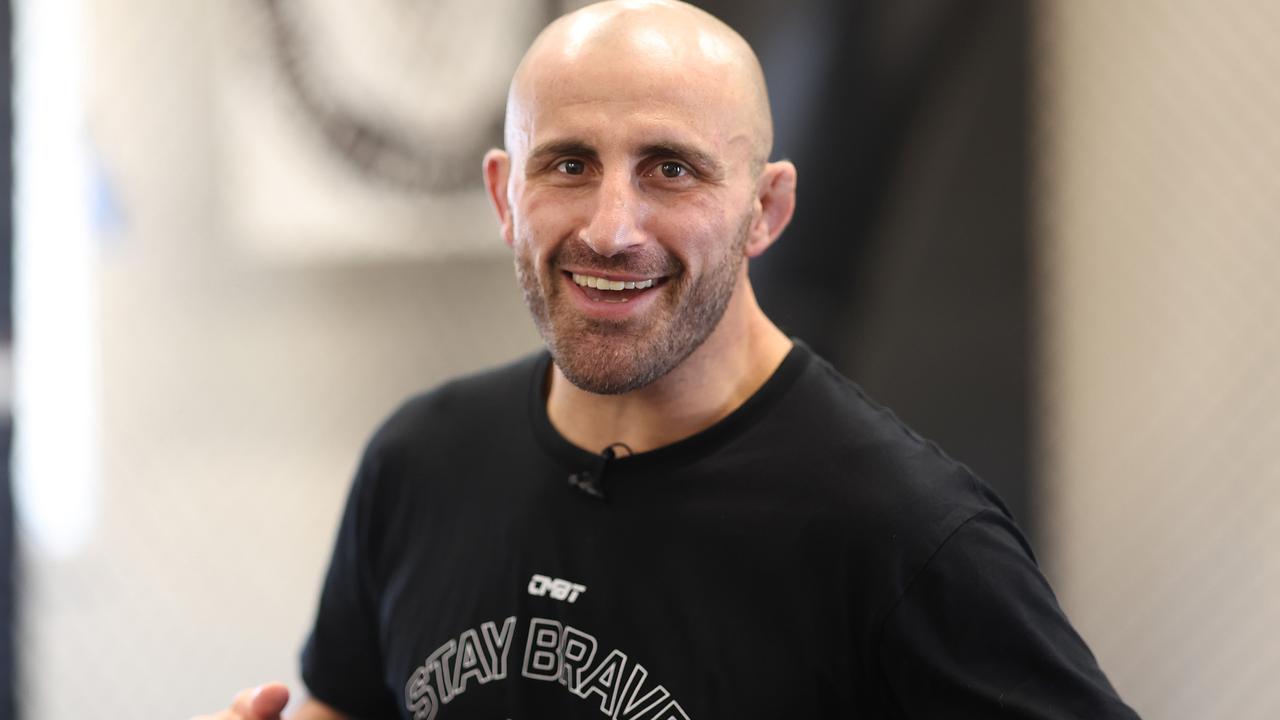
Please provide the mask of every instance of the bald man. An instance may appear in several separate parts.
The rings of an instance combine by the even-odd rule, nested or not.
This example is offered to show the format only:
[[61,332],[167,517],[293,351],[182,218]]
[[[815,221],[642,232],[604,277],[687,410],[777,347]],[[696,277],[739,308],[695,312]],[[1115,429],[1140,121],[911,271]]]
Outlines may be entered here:
[[[547,351],[493,371],[455,381],[406,403],[370,441],[352,490],[303,661],[309,696],[294,718],[520,718],[1132,718],[1064,617],[1002,503],[972,473],[917,436],[764,315],[753,297],[746,264],[778,240],[795,206],[796,169],[787,161],[768,162],[773,134],[763,76],[752,50],[733,30],[700,10],[676,2],[626,0],[593,5],[555,21],[534,42],[515,75],[509,97],[504,146],[483,158],[484,177],[525,298]],[[276,683],[243,693],[220,718],[278,718],[289,691]]]

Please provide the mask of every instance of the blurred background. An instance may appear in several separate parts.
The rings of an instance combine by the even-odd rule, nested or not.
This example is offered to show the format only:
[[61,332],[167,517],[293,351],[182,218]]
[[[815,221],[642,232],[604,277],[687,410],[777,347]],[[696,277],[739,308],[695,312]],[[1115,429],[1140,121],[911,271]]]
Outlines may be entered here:
[[[349,478],[367,434],[404,397],[450,376],[510,359],[539,347],[479,183],[479,154],[498,140],[506,83],[527,42],[548,19],[582,3],[557,0],[219,0],[13,0],[5,6],[3,118],[11,133],[0,278],[2,433],[9,471],[0,498],[0,717],[57,720],[87,717],[185,717],[224,706],[237,689],[277,677],[298,687],[296,668]],[[751,270],[766,312],[998,488],[1029,533],[1064,606],[1125,698],[1146,718],[1280,718],[1280,331],[1280,5],[1266,0],[919,0],[801,0],[789,3],[703,2],[756,46],[770,82],[780,156],[800,166],[800,203],[794,226]]]

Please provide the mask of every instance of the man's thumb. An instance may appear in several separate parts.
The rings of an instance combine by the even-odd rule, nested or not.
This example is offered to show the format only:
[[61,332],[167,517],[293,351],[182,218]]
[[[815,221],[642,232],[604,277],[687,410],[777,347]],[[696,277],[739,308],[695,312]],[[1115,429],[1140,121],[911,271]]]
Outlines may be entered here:
[[280,683],[268,683],[256,689],[250,703],[250,707],[254,720],[277,720],[287,704],[289,697],[288,687]]

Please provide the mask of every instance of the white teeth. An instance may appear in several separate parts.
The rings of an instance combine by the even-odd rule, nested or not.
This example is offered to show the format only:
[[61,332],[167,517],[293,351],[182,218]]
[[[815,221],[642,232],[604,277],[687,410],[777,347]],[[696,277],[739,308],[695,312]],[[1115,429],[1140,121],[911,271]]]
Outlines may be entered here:
[[574,273],[571,278],[578,285],[590,288],[613,291],[620,291],[626,289],[646,289],[655,285],[657,279],[649,279],[641,281],[629,281],[611,280],[582,274]]

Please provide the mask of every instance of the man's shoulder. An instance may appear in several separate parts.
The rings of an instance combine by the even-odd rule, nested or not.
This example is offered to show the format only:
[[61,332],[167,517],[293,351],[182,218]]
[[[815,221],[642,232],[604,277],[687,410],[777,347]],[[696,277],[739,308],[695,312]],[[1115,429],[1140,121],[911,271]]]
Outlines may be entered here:
[[812,491],[836,507],[856,514],[871,526],[886,524],[894,526],[892,532],[914,534],[916,529],[950,526],[984,510],[1008,513],[1001,500],[968,466],[950,456],[937,444],[918,433],[888,408],[874,400],[866,391],[816,354],[792,392],[778,407],[770,432],[787,435],[785,442],[773,444],[784,447],[795,467],[807,468]]
[[529,394],[533,392],[537,374],[546,367],[547,358],[544,351],[538,351],[497,366],[453,378],[408,398],[380,425],[370,443],[371,447],[385,447],[420,442],[423,437],[441,438],[460,434],[473,435],[478,427],[486,430],[486,434],[496,432],[513,418],[525,419]]
[[938,445],[917,432],[887,407],[874,400],[862,387],[815,354],[794,389],[778,408],[779,419],[793,427],[791,442],[808,453],[848,463],[852,469],[891,472],[905,469],[897,466],[903,463],[920,470],[928,469],[934,472],[968,474],[967,468],[946,454]]
[[785,453],[784,465],[804,471],[791,473],[791,488],[807,497],[807,507],[819,507],[831,521],[833,535],[857,550],[858,573],[879,589],[867,595],[881,614],[897,600],[911,581],[963,526],[984,527],[1034,557],[1004,503],[989,485],[965,464],[951,457],[939,445],[912,429],[907,423],[824,360],[816,356],[772,419],[773,432],[786,432],[787,442],[774,445],[773,452]]

